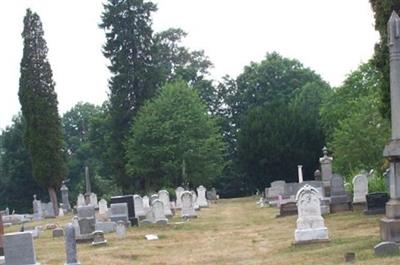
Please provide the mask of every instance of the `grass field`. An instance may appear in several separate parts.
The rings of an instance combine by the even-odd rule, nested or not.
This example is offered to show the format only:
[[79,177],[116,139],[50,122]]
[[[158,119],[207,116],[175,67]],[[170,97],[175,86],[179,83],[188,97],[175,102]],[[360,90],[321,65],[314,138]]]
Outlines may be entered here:
[[[175,216],[167,227],[152,226],[129,229],[127,237],[119,240],[114,234],[105,234],[109,245],[102,247],[93,247],[88,244],[78,244],[78,259],[82,265],[121,265],[144,264],[148,265],[175,264],[268,264],[272,265],[291,264],[301,265],[344,264],[344,253],[349,252],[356,252],[356,264],[377,264],[384,265],[400,263],[400,256],[392,257],[378,258],[373,255],[373,246],[380,242],[378,222],[381,216],[366,216],[360,211],[332,214],[325,217],[325,223],[329,230],[330,242],[321,244],[292,246],[296,221],[296,216],[276,218],[277,208],[257,208],[255,197],[237,199],[220,200],[209,208],[200,210],[198,218],[182,224],[173,224],[182,220]],[[65,259],[63,238],[51,238],[51,231],[46,231],[34,242],[38,261],[43,265],[55,265],[64,264]],[[161,240],[153,241],[145,240],[145,234],[157,234]],[[71,220],[71,215],[51,221],[64,224]],[[7,232],[15,231],[20,227],[14,226],[6,229]]]

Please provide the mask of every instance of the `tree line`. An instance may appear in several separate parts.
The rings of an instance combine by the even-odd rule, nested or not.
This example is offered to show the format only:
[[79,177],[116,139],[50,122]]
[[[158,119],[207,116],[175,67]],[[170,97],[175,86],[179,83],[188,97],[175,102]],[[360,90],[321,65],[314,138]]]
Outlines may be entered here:
[[286,58],[275,52],[269,53],[259,62],[250,62],[236,78],[225,76],[221,81],[211,80],[209,73],[212,63],[203,51],[193,51],[181,44],[186,34],[182,29],[174,28],[155,33],[152,27],[152,16],[158,7],[150,1],[134,0],[110,0],[105,3],[99,26],[104,30],[106,38],[102,53],[110,62],[109,98],[100,106],[81,101],[60,117],[58,110],[58,103],[50,63],[47,58],[48,49],[39,15],[27,9],[22,36],[24,43],[19,92],[21,111],[0,135],[0,198],[0,208],[31,209],[32,194],[38,194],[40,198],[49,199],[57,205],[57,192],[63,180],[68,179],[72,199],[84,191],[84,167],[89,166],[93,191],[105,198],[118,194],[141,193],[154,191],[164,188],[172,192],[179,185],[216,187],[222,197],[246,196],[262,189],[275,180],[297,181],[297,165],[303,165],[305,179],[313,179],[313,173],[319,166],[318,158],[322,155],[322,147],[327,145],[334,157],[334,170],[350,178],[361,170],[375,169],[377,179],[381,180],[382,173],[387,166],[382,156],[383,147],[389,136],[388,65],[385,24],[392,10],[398,10],[400,0],[370,1],[375,14],[376,26],[381,35],[381,41],[377,44],[374,57],[349,74],[341,86],[332,88],[321,76],[295,59]]

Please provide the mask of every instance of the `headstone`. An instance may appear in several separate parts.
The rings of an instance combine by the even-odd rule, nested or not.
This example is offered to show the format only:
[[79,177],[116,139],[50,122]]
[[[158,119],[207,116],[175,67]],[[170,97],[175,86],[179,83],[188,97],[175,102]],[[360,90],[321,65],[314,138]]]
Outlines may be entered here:
[[385,212],[385,207],[390,198],[388,194],[386,193],[370,193],[366,195],[366,202],[367,200],[366,207],[364,213],[368,215],[380,214],[384,214]]
[[62,217],[64,216],[64,212],[63,208],[60,208],[59,211],[59,215],[57,216]]
[[321,241],[328,241],[328,231],[324,224],[324,220],[321,215],[320,204],[320,196],[315,188],[309,185],[305,185],[304,187],[299,190],[296,196],[298,211],[297,228],[295,231],[295,244],[304,243],[314,242]]
[[44,218],[55,218],[56,216],[54,212],[53,203],[51,202],[47,203],[42,203],[42,207],[43,213]]
[[206,191],[207,191],[205,187],[201,185],[197,188],[197,202],[200,207],[200,208],[204,208],[208,207],[208,203],[206,197]]
[[191,192],[187,191],[184,191],[181,195],[182,208],[181,213],[182,218],[196,218],[197,216],[195,212],[192,195]]
[[96,208],[100,207],[98,205],[98,199],[96,194],[94,193],[90,193],[90,205],[91,205]]
[[80,264],[77,259],[77,253],[75,235],[75,230],[74,226],[70,223],[65,227],[65,246],[66,260],[65,265],[80,265]]
[[152,194],[150,198],[150,204],[152,205],[154,201],[159,199],[159,198],[158,194]]
[[86,205],[84,195],[80,194],[79,194],[77,198],[77,207],[85,206]]
[[128,209],[128,217],[131,225],[134,226],[134,225],[137,226],[138,225],[138,221],[136,217],[135,216],[134,197],[133,195],[123,195],[125,196],[120,196],[112,197],[111,200],[111,204],[118,203],[127,203]]
[[143,219],[145,216],[145,212],[144,208],[143,201],[142,197],[138,195],[134,195],[134,201],[135,213],[135,217],[139,220]]
[[200,207],[198,203],[197,196],[196,192],[192,190],[193,191],[189,191],[192,193],[192,198],[194,206],[194,208],[196,211],[200,210]]
[[110,220],[113,222],[123,221],[125,224],[129,223],[128,208],[127,203],[115,203],[110,205]]
[[217,193],[215,187],[212,187],[210,191],[207,191],[207,199],[211,201],[216,201],[217,199]]
[[382,256],[397,255],[400,253],[399,250],[399,246],[394,242],[382,242],[380,243],[374,247],[374,252],[376,256]]
[[98,231],[103,231],[104,233],[108,233],[115,232],[116,228],[116,223],[114,222],[96,222],[95,226],[95,230]]
[[92,246],[98,246],[105,245],[107,244],[107,240],[105,240],[104,233],[103,231],[94,231],[93,234],[93,239]]
[[170,199],[168,191],[164,190],[160,190],[158,193],[159,200],[163,203],[164,213],[166,217],[172,217],[172,212],[170,206]]
[[177,209],[181,209],[182,208],[182,204],[181,197],[182,193],[186,190],[183,189],[185,188],[180,187],[176,188],[175,192],[176,194],[176,207]]
[[353,188],[354,192],[353,197],[353,203],[365,203],[366,201],[366,196],[368,193],[368,179],[366,175],[358,175],[353,178]]
[[298,182],[301,183],[303,182],[303,176],[302,167],[303,167],[302,165],[298,165]]
[[283,195],[284,193],[285,185],[285,181],[273,181],[275,182],[271,182],[270,187],[266,193],[266,200],[269,201],[274,201],[277,199],[278,195]]
[[93,235],[92,234],[95,230],[95,225],[96,221],[95,216],[95,209],[93,206],[89,205],[87,206],[82,206],[77,208],[78,220],[80,232],[79,238],[77,235],[77,240],[80,242],[88,241],[93,239]]
[[61,228],[57,228],[52,230],[52,234],[53,238],[59,237],[63,237],[64,235],[64,230]]
[[3,235],[4,244],[5,264],[8,265],[41,265],[36,262],[36,256],[34,248],[32,234],[28,232],[18,232],[16,233],[11,233]]
[[322,156],[319,160],[321,168],[321,173],[322,179],[325,189],[325,193],[329,196],[330,192],[329,194],[330,189],[329,188],[331,183],[331,179],[333,175],[332,170],[332,164],[333,158],[329,156],[328,155],[328,150],[325,146],[322,150],[323,152],[323,158]]
[[77,216],[74,216],[72,219],[72,224],[74,228],[75,232],[74,235],[78,240],[80,236],[80,231],[79,220]]
[[345,190],[343,178],[339,175],[333,175],[331,178],[330,191],[331,197],[330,195],[331,200],[330,209],[331,213],[334,213],[343,211],[347,211],[351,209],[351,207],[348,196]]
[[322,181],[321,171],[318,169],[316,171],[315,169],[314,176],[314,180],[318,181]]
[[143,196],[143,210],[146,212],[149,208],[150,210],[150,205],[148,196],[144,195],[146,196]]
[[154,216],[154,219],[155,223],[160,224],[168,224],[168,220],[165,215],[164,206],[163,202],[160,200],[155,200],[153,203],[152,208]]
[[126,237],[126,227],[124,222],[122,221],[118,221],[117,224],[116,229],[116,233],[117,237],[122,238]]
[[146,211],[146,214],[144,220],[140,223],[145,224],[154,224],[155,222],[155,218],[154,213],[152,208],[148,208]]
[[279,212],[280,210],[278,217],[283,217],[293,215],[297,215],[297,206],[295,201],[280,203],[279,206]]
[[65,212],[69,212],[71,209],[70,203],[69,200],[69,191],[64,182],[62,186],[60,189],[62,197],[62,200],[63,208]]
[[0,256],[3,256],[3,241],[4,229],[2,217],[2,215],[0,212]]
[[34,199],[32,203],[33,205],[33,219],[36,220],[40,220],[44,217],[43,216],[42,204],[40,200],[37,200],[36,195],[36,194],[33,195]]
[[400,35],[399,31],[400,25],[400,18],[395,11],[393,11],[388,23],[388,34],[390,73],[390,91],[391,113],[391,138],[387,145],[385,146],[383,154],[386,159],[390,162],[390,199],[386,206],[386,212],[385,217],[380,220],[380,232],[382,241],[387,241],[399,243],[400,241],[400,140],[400,106],[399,102],[400,96]]
[[98,204],[99,206],[99,214],[102,218],[107,217],[108,210],[107,201],[105,199],[101,199]]

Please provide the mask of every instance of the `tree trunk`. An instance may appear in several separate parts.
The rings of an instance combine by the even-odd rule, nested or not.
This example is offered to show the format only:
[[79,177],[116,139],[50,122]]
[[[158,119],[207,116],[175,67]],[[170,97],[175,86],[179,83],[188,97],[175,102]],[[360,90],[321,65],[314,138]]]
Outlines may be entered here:
[[59,210],[57,196],[56,192],[54,187],[48,187],[48,190],[51,203],[52,202],[55,215],[58,216],[59,214]]

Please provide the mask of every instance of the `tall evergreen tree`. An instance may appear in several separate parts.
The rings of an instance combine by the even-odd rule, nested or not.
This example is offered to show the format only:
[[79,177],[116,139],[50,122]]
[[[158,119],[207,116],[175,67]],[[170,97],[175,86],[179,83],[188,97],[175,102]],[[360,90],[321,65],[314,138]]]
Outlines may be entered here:
[[156,11],[156,7],[153,3],[140,0],[109,0],[104,6],[105,10],[102,16],[102,22],[99,26],[106,31],[106,43],[103,50],[104,56],[110,60],[111,64],[109,68],[112,74],[109,84],[110,94],[109,92],[111,126],[110,157],[112,157],[112,164],[116,180],[124,188],[124,192],[128,191],[131,184],[125,170],[125,151],[124,142],[128,134],[132,119],[134,115],[145,100],[152,97],[157,87],[158,80],[154,75],[154,65],[152,55],[153,32],[151,27],[152,21],[151,16],[152,12]]
[[387,28],[387,23],[389,19],[392,12],[395,11],[399,14],[400,8],[400,0],[370,0],[371,5],[374,13],[375,21],[375,29],[379,32],[380,36],[380,42],[375,45],[375,52],[373,62],[379,71],[381,75],[381,105],[380,110],[383,115],[384,116],[389,119],[390,117],[390,90],[389,67],[389,56]]
[[58,112],[58,106],[57,96],[54,89],[55,84],[52,78],[52,71],[47,56],[48,50],[40,17],[35,13],[28,9],[24,20],[24,29],[22,35],[24,42],[23,55],[20,67],[21,72],[19,90],[19,98],[21,105],[23,116],[26,122],[25,131],[25,143],[29,152],[32,164],[32,172],[38,183],[48,190],[50,199],[54,207],[55,213],[58,213],[58,207],[56,190],[60,185],[65,175],[65,164],[63,152],[63,142],[61,122]]

